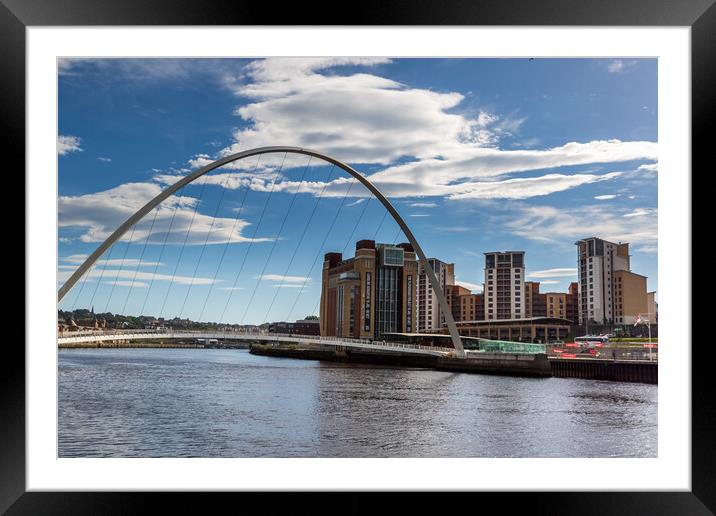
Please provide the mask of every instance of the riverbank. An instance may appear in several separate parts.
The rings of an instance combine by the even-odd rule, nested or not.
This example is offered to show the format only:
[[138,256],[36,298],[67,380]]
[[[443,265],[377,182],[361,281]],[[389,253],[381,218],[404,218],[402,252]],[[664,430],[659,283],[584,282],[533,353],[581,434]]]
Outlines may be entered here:
[[485,353],[465,359],[460,359],[387,351],[381,351],[322,348],[311,348],[295,346],[275,346],[260,344],[252,344],[249,349],[251,354],[278,357],[362,364],[428,368],[437,370],[499,375],[503,376],[548,377],[552,375],[549,363],[545,354],[534,355],[503,353]]
[[505,376],[575,378],[639,383],[658,384],[658,363],[641,361],[620,361],[593,359],[549,359],[546,354],[483,353],[465,359],[431,356],[422,356],[396,352],[345,349],[337,350],[326,346],[311,348],[296,345],[282,346],[275,346],[263,344],[252,344],[249,348],[251,354],[282,358],[403,367],[416,367],[436,370]]

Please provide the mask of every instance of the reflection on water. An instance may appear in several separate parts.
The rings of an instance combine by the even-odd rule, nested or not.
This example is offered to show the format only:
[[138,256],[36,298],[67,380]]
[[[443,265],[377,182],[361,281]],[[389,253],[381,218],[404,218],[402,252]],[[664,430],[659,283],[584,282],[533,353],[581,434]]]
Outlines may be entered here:
[[657,385],[556,378],[533,379],[454,373],[420,369],[363,366],[256,356],[242,350],[178,349],[101,349],[59,351],[59,457],[655,457],[657,453]]

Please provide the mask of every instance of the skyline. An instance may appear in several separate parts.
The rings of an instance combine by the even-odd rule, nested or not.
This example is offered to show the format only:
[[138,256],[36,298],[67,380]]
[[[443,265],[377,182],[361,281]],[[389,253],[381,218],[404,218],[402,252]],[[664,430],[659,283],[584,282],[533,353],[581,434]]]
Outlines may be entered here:
[[[456,283],[480,291],[485,252],[518,249],[526,251],[527,280],[542,282],[542,291],[564,291],[576,277],[576,240],[592,236],[632,244],[632,270],[648,277],[648,291],[657,290],[657,164],[656,59],[440,59],[326,58],[254,60],[233,59],[61,60],[59,68],[59,284],[63,282],[89,252],[144,203],[186,173],[223,155],[263,145],[294,145],[315,148],[349,163],[377,185],[406,220],[428,256],[455,263]],[[127,246],[120,242],[91,277],[101,281],[93,303],[114,312],[126,304],[128,313],[146,303],[145,315],[196,317],[198,307],[179,314],[185,296],[202,300],[212,290],[204,320],[217,320],[224,298],[237,291],[228,315],[244,316],[241,301],[257,301],[245,312],[245,323],[284,318],[305,281],[299,305],[309,312],[318,300],[322,260],[307,274],[316,255],[335,250],[351,257],[356,240],[394,241],[397,226],[362,188],[350,189],[344,175],[299,157],[287,159],[275,184],[281,156],[261,162],[248,160],[212,173],[205,189],[199,181],[164,203],[153,222],[151,213],[138,225],[122,271],[114,277]],[[161,257],[161,229],[168,229],[177,208],[169,242],[194,244],[182,251],[172,244]],[[94,290],[94,284],[82,292],[70,292],[59,308],[70,309],[77,293],[79,309]],[[166,290],[143,302],[141,292],[152,282]],[[321,249],[326,229],[345,198],[341,217]],[[233,286],[233,276],[244,259],[245,247],[250,249],[243,278]],[[140,269],[136,267],[150,227],[154,230]],[[175,286],[167,291],[168,281],[181,255]],[[215,268],[224,247],[228,249],[222,271]],[[305,222],[312,216],[313,227],[301,238]],[[208,72],[210,79],[201,85],[194,79]],[[257,277],[263,277],[262,286],[252,294]],[[291,319],[312,314],[297,312]]]

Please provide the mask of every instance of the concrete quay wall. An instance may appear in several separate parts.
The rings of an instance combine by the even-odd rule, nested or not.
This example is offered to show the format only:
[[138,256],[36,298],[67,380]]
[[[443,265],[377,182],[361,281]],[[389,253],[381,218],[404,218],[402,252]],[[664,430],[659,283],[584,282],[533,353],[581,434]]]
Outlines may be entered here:
[[568,359],[557,358],[549,360],[553,376],[563,378],[577,378],[614,381],[658,384],[658,363],[643,361],[621,361],[594,359]]
[[464,359],[447,357],[438,358],[437,369],[447,371],[514,376],[537,377],[552,377],[552,371],[546,354],[481,353],[471,353]]

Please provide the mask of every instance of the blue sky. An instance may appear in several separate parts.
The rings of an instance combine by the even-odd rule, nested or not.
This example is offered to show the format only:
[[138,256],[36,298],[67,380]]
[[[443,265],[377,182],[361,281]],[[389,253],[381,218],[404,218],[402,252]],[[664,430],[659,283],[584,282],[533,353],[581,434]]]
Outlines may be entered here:
[[[467,59],[287,58],[283,59],[104,59],[60,60],[58,138],[59,188],[59,284],[121,223],[164,188],[196,168],[228,154],[265,145],[289,145],[313,148],[347,162],[370,178],[393,202],[429,256],[455,263],[458,282],[477,292],[483,283],[484,251],[525,250],[528,279],[542,282],[542,291],[565,291],[570,281],[576,281],[576,239],[592,236],[631,243],[632,271],[648,276],[648,289],[657,291],[657,61],[653,59]],[[395,223],[359,184],[352,187],[346,173],[304,156],[271,155],[225,166],[186,188],[143,219],[60,304],[63,309],[94,306],[95,310],[238,323],[296,319],[317,312],[323,252],[336,251],[352,256],[355,240],[374,237],[380,242],[403,241]]]

